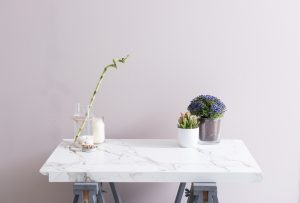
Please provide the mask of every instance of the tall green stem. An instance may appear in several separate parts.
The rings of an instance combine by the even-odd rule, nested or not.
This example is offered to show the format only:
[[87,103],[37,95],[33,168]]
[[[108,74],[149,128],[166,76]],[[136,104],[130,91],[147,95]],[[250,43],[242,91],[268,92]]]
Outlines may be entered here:
[[109,68],[113,68],[117,69],[118,66],[116,65],[119,63],[125,63],[129,56],[128,54],[125,58],[115,59],[111,60],[113,61],[113,63],[106,66],[104,68],[97,83],[96,88],[93,92],[92,96],[89,103],[88,108],[83,121],[80,126],[74,138],[74,143],[76,142],[78,138],[81,134],[81,133],[84,128],[87,121],[95,99],[97,92],[98,92],[103,79],[106,73]]

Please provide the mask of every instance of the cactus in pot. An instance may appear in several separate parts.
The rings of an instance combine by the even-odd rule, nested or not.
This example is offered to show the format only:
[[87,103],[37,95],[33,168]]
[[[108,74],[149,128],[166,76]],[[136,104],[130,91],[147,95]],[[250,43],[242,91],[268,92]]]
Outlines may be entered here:
[[192,116],[190,112],[185,112],[187,113],[181,113],[181,115],[178,120],[178,128],[186,129],[190,129],[197,128],[199,123],[198,124],[198,120],[197,116],[193,115]]
[[199,124],[197,116],[193,115],[192,116],[190,112],[184,112],[186,113],[181,113],[180,117],[179,117],[177,126],[178,128],[178,141],[180,146],[183,147],[195,147],[197,144],[199,140]]

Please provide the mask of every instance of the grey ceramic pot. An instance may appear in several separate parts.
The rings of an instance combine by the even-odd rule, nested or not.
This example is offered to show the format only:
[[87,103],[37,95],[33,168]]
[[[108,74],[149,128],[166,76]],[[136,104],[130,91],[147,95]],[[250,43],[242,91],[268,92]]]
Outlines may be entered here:
[[220,118],[216,119],[201,118],[200,120],[199,129],[199,137],[201,142],[204,143],[210,144],[219,143],[220,141],[220,130],[221,120]]

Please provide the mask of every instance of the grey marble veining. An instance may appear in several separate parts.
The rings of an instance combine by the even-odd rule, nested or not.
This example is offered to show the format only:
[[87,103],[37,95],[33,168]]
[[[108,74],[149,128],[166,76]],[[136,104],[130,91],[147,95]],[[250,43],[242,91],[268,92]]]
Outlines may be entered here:
[[105,143],[101,144],[95,152],[89,153],[69,150],[69,147],[72,141],[67,139],[60,143],[40,170],[43,175],[49,175],[49,182],[221,182],[225,181],[254,182],[262,180],[262,172],[258,165],[244,144],[241,140],[222,140],[219,144],[213,145],[199,145],[195,148],[180,148],[176,140],[168,139],[107,139]]

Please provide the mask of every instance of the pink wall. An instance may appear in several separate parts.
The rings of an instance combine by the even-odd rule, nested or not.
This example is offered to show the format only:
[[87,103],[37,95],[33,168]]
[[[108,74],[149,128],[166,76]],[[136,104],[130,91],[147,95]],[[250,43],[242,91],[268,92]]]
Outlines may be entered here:
[[[38,170],[61,139],[72,137],[72,124],[71,119],[76,101],[87,102],[103,64],[110,62],[111,58],[131,54],[130,60],[118,70],[110,73],[105,80],[100,94],[95,103],[96,113],[105,117],[108,138],[176,138],[176,120],[180,111],[184,111],[190,100],[199,94],[207,93],[219,96],[227,105],[229,110],[223,121],[222,134],[223,138],[238,138],[244,140],[264,171],[264,182],[260,184],[220,184],[220,197],[223,203],[238,202],[248,203],[259,202],[263,203],[296,202],[298,198],[298,190],[299,170],[297,148],[299,141],[299,101],[300,51],[299,2],[295,0],[225,1],[175,1],[159,0],[149,1],[43,0],[0,0],[0,80],[1,104],[0,191],[0,202],[10,203],[25,202],[70,202],[72,197],[71,185],[48,183],[47,178],[39,174]],[[177,184],[120,184],[120,189],[125,203],[134,203],[173,202]]]

